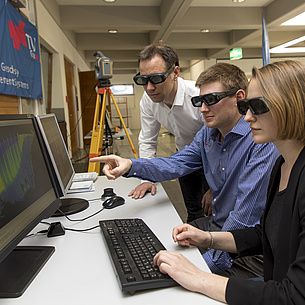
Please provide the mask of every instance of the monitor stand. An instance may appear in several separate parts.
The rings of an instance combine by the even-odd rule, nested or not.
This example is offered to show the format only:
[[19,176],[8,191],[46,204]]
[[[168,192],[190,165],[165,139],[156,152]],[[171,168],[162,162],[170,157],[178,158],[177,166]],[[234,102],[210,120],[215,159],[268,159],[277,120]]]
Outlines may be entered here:
[[16,298],[21,296],[54,252],[56,248],[49,246],[17,246],[0,264],[0,298]]
[[63,214],[65,215],[69,215],[77,213],[82,211],[88,208],[89,207],[89,203],[87,200],[78,198],[61,198],[61,204],[60,210],[55,211],[55,213],[51,216],[54,217],[63,216]]

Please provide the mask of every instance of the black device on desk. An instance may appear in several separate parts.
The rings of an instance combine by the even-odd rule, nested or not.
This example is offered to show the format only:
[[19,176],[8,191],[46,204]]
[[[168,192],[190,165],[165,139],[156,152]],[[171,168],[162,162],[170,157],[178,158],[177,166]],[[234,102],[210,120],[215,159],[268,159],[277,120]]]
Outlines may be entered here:
[[53,216],[57,216],[70,215],[85,210],[89,205],[87,200],[79,198],[70,198],[64,197],[71,186],[75,172],[72,164],[63,138],[56,118],[54,114],[50,114],[46,115],[42,115],[36,116],[37,121],[41,131],[49,156],[56,183],[58,196],[61,197],[61,211],[56,211]]
[[153,266],[153,257],[161,250],[166,250],[160,241],[142,219],[136,218],[134,219],[120,219],[100,221],[100,226],[107,245],[107,249],[120,285],[122,291],[131,293],[132,295],[135,291],[167,287],[178,285],[174,280],[167,275],[162,274],[157,266]]
[[31,230],[42,220],[52,215],[60,205],[60,201],[55,191],[53,176],[45,147],[35,117],[31,115],[0,115],[0,298],[19,297],[25,290],[55,250],[54,247],[39,246],[31,247],[16,247]]
[[111,209],[119,206],[124,204],[125,203],[125,199],[123,197],[114,195],[114,196],[111,197],[107,199],[103,202],[103,207],[106,209]]

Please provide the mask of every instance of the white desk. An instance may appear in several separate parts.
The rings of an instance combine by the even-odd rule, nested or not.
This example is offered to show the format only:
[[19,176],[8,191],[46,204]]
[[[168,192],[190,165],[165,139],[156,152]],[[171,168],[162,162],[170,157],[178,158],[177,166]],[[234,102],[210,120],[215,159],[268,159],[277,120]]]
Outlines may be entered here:
[[[156,304],[160,305],[172,302],[176,305],[197,304],[221,304],[202,295],[190,292],[179,286],[175,287],[138,292],[133,295],[123,294],[120,289],[99,228],[83,233],[69,231],[63,236],[48,238],[44,235],[26,238],[20,245],[49,245],[57,247],[55,252],[22,296],[16,299],[0,299],[0,305],[7,304],[38,305],[69,305],[128,304],[132,305],[143,304],[151,305]],[[87,228],[97,225],[99,220],[117,218],[131,218],[135,217],[142,218],[155,233],[167,249],[182,252],[186,257],[203,270],[208,269],[197,248],[182,248],[174,243],[171,236],[172,228],[182,223],[180,218],[161,185],[159,183],[156,196],[148,194],[142,199],[134,200],[128,197],[130,190],[139,184],[139,180],[131,178],[120,178],[115,181],[110,181],[103,177],[99,177],[95,184],[95,192],[82,193],[83,198],[90,199],[100,198],[105,187],[113,187],[115,192],[126,199],[126,204],[110,210],[104,210],[99,214],[83,222],[71,222],[63,217],[47,219],[48,222],[61,221],[65,227],[74,228]],[[90,202],[90,206],[87,210],[71,216],[72,219],[83,218],[95,212],[101,208],[101,200]],[[46,225],[41,224],[32,231],[37,232],[42,229],[47,229]],[[80,194],[73,194],[68,197],[81,197]]]

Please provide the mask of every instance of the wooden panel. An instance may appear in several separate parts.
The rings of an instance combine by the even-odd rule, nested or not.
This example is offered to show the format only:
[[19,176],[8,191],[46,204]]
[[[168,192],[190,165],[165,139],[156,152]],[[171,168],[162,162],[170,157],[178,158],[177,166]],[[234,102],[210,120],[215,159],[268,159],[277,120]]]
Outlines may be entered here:
[[[95,77],[95,73],[96,72],[92,71],[79,72],[80,90],[81,103],[82,113],[83,135],[85,135],[92,130],[94,117],[95,108],[96,100],[96,94],[95,87],[97,83]],[[86,144],[90,144],[89,140]]]
[[78,149],[78,140],[77,125],[76,127],[77,122],[76,107],[76,103],[74,89],[75,82],[74,81],[74,75],[73,68],[72,64],[65,59],[64,61],[65,65],[66,87],[67,85],[67,98],[69,115],[69,119],[70,125],[69,123],[70,131],[71,144],[72,154],[74,154]]
[[19,114],[19,110],[18,97],[16,96],[8,95],[4,95],[0,94],[0,114]]

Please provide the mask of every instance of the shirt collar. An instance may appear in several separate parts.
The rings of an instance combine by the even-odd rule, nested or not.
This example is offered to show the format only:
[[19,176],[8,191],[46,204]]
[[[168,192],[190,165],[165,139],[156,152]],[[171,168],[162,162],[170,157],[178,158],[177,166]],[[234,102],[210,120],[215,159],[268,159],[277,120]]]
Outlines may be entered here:
[[[251,130],[249,125],[250,124],[244,121],[244,116],[242,116],[235,126],[233,128],[226,136],[226,137],[230,134],[236,134],[241,136],[245,136],[249,134]],[[219,130],[215,128],[211,128],[211,135],[214,139],[218,139],[220,134]]]
[[185,86],[183,82],[180,77],[178,77],[177,84],[177,90],[173,104],[173,106],[183,106],[184,100],[185,99],[180,97],[183,96],[184,96],[185,88]]

